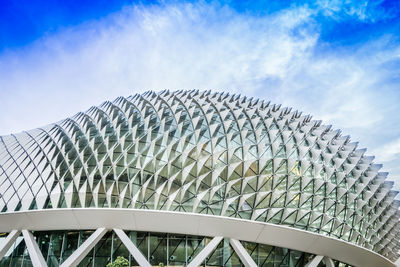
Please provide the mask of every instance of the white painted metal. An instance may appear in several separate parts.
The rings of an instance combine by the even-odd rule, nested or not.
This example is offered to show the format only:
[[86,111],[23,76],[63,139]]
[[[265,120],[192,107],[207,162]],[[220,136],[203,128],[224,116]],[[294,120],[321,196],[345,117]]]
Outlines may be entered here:
[[113,229],[113,230],[117,235],[122,242],[126,247],[130,253],[134,258],[138,264],[142,267],[150,267],[152,266],[143,255],[140,251],[133,243],[123,230],[119,229]]
[[328,257],[324,257],[324,260],[326,267],[335,267],[334,264],[333,260]]
[[197,267],[201,265],[205,260],[208,255],[215,250],[215,249],[221,241],[224,238],[220,236],[216,236],[218,237],[214,237],[194,259],[186,266],[189,267]]
[[31,261],[32,265],[35,267],[47,267],[47,264],[31,232],[27,230],[22,230],[22,232],[24,239]]
[[0,214],[0,232],[9,232],[15,229],[27,229],[39,231],[52,230],[69,230],[106,228],[111,229],[115,228],[127,230],[174,233],[205,236],[222,236],[239,240],[277,246],[305,252],[317,255],[324,255],[328,257],[354,266],[373,267],[395,267],[395,264],[379,254],[365,248],[337,239],[306,231],[285,226],[241,219],[190,213],[185,213],[165,211],[130,209],[84,208],[80,209],[68,209],[25,211]]
[[0,245],[0,260],[1,260],[13,244],[19,235],[20,235],[21,231],[17,230],[12,230],[2,243]]
[[74,267],[78,265],[81,261],[90,251],[100,240],[108,230],[104,228],[98,228],[92,235],[69,257],[59,266],[62,267]]
[[324,256],[318,255],[316,255],[312,260],[305,265],[305,267],[317,267],[322,260],[323,260]]
[[231,239],[229,240],[231,245],[239,257],[242,263],[247,267],[257,267],[257,265],[248,253],[241,243],[241,242],[235,239]]

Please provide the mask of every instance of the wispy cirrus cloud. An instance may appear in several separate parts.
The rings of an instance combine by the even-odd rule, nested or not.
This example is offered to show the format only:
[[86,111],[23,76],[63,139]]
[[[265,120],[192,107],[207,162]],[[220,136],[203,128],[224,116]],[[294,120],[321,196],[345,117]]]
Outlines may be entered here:
[[374,151],[375,154],[380,160],[385,161],[390,161],[398,159],[400,156],[400,138],[398,138],[378,148]]
[[383,5],[385,1],[383,0],[373,0],[375,1],[367,0],[319,0],[315,2],[315,5],[319,11],[325,16],[330,17],[337,20],[341,20],[353,18],[366,22],[370,22],[372,23],[380,20],[384,20],[389,18],[393,18],[399,12],[400,4],[393,1],[392,5],[388,8],[384,8]]
[[[63,118],[70,114],[106,99],[128,94],[141,90],[151,89],[208,88],[228,89],[238,92],[242,88],[252,91],[262,88],[263,79],[283,79],[288,65],[293,59],[302,57],[315,44],[317,35],[311,31],[302,30],[295,38],[290,32],[310,20],[310,11],[304,7],[288,10],[266,17],[255,17],[239,14],[225,5],[199,3],[197,4],[174,4],[159,6],[133,6],[100,21],[95,21],[40,40],[30,47],[0,57],[0,77],[1,91],[8,96],[1,99],[2,110],[7,110],[8,116],[3,116],[0,125],[0,132],[20,130]],[[29,112],[31,119],[19,124],[19,118],[26,117],[26,107],[35,107]]]

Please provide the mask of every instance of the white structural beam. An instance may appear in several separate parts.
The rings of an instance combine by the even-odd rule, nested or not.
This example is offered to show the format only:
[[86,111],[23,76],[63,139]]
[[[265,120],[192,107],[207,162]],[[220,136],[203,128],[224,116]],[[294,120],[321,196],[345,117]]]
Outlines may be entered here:
[[328,257],[324,257],[324,260],[326,267],[335,267],[334,264],[333,260],[332,259]]
[[74,267],[78,265],[81,261],[90,251],[101,239],[108,230],[104,228],[99,228],[76,250],[74,251],[72,255],[67,258],[60,266],[61,267]]
[[200,253],[186,266],[189,267],[197,267],[201,265],[203,263],[207,256],[209,256],[211,252],[213,252],[223,238],[224,237],[219,236],[218,237],[214,237],[204,248],[204,249],[200,251]]
[[117,235],[122,242],[126,247],[130,253],[136,261],[141,267],[150,267],[152,266],[143,255],[130,239],[125,233],[123,230],[119,229],[113,229],[113,230]]
[[231,245],[239,257],[242,263],[247,267],[257,267],[257,265],[248,253],[239,240],[233,239],[231,239],[229,240]]
[[19,235],[20,235],[21,231],[17,230],[12,230],[5,239],[0,245],[0,260],[2,259],[13,244]]
[[35,267],[47,267],[47,264],[35,240],[31,232],[27,230],[22,230],[23,237],[31,260],[32,265]]
[[306,267],[316,267],[322,262],[324,262],[326,266],[327,267],[333,267],[335,266],[333,260],[330,258],[325,256],[317,255],[310,261],[310,262],[306,264]]
[[322,260],[323,260],[324,256],[318,255],[316,255],[312,260],[305,265],[305,267],[317,267]]
[[203,236],[222,236],[248,242],[264,244],[296,250],[316,255],[322,255],[353,266],[374,267],[397,267],[390,260],[375,252],[357,245],[336,238],[286,226],[248,220],[201,214],[166,211],[135,209],[99,208],[76,208],[72,209],[51,209],[0,213],[0,232],[9,232],[15,229],[27,229],[35,231],[72,230],[94,230],[99,228],[131,230],[136,231],[159,232]]

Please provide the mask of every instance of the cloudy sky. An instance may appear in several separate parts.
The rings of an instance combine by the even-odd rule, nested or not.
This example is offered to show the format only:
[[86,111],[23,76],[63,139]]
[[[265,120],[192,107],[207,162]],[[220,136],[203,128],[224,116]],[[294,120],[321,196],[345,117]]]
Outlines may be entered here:
[[74,1],[32,0],[21,6],[20,1],[2,0],[0,6],[0,136],[55,122],[107,100],[148,90],[177,89],[201,89],[222,90],[254,96],[297,109],[342,130],[344,135],[351,135],[353,141],[359,141],[359,148],[368,147],[367,154],[376,156],[375,162],[384,164],[383,171],[390,171],[389,179],[400,181],[400,1],[326,0],[294,2],[288,1],[150,1],[134,2],[126,0]]

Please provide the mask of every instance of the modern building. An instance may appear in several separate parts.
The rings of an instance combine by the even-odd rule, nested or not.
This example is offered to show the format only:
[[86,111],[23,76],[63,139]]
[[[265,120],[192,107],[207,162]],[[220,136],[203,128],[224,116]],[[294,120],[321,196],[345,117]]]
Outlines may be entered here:
[[149,92],[105,103],[57,123],[22,133],[0,137],[0,266],[103,266],[122,255],[134,266],[311,266],[347,266],[376,267],[395,266],[400,247],[399,204],[395,197],[398,192],[391,190],[393,183],[386,180],[388,174],[379,171],[383,165],[373,163],[374,158],[337,130],[297,111],[257,99],[207,91],[164,91],[160,93]]

